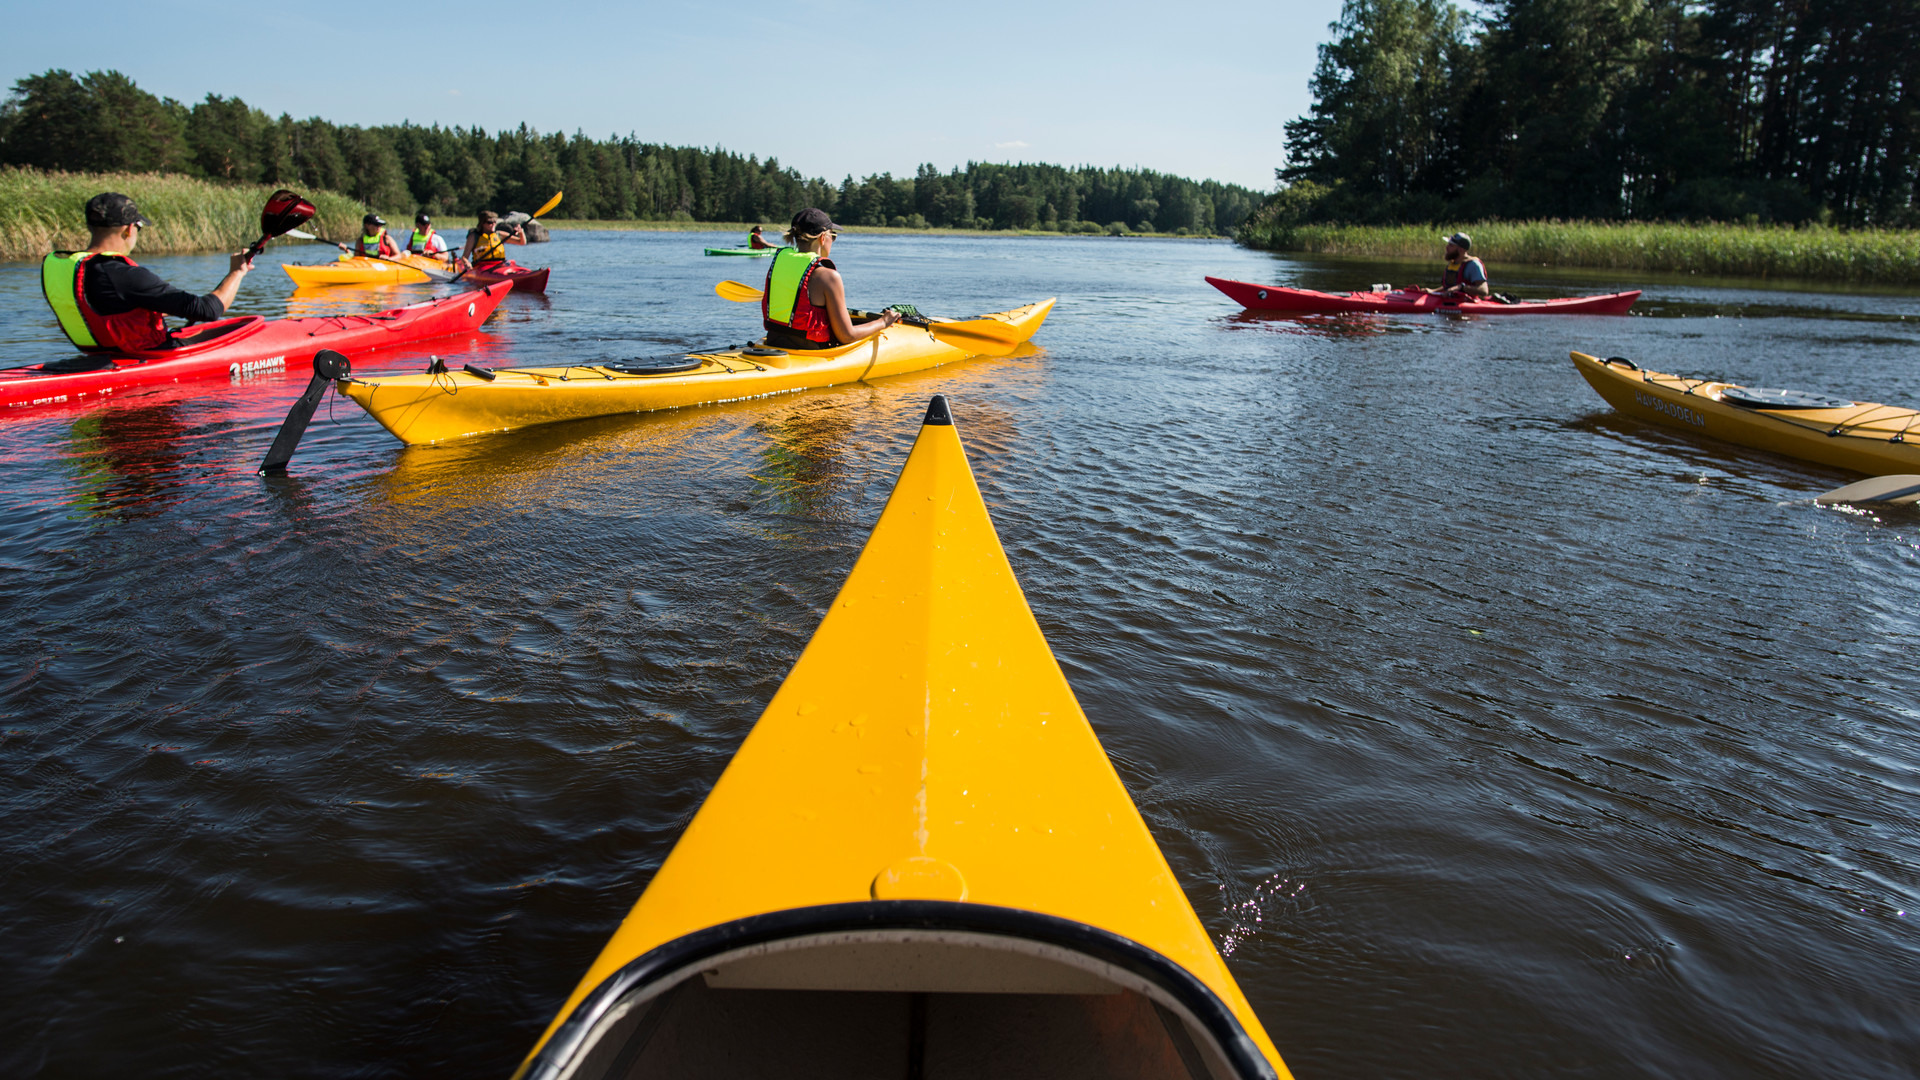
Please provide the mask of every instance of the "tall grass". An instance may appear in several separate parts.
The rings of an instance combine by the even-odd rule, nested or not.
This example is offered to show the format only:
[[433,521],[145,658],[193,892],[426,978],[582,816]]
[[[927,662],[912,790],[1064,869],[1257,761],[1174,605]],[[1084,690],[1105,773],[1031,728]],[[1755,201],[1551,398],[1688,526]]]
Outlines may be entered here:
[[[1474,252],[1496,268],[1500,263],[1690,272],[1708,275],[1906,284],[1920,284],[1920,231],[1843,230],[1820,226],[1797,227],[1641,222],[1483,221],[1462,226],[1474,239]],[[1258,214],[1239,234],[1242,244],[1274,250],[1384,257],[1436,257],[1447,229],[1434,226],[1278,225]]]
[[[8,167],[0,169],[0,259],[39,259],[50,251],[84,249],[89,238],[84,219],[84,203],[103,190],[130,195],[154,227],[143,229],[135,255],[238,250],[258,238],[260,210],[273,188],[260,185],[226,185],[177,175],[60,173]],[[355,200],[329,192],[305,191],[319,212],[306,230],[323,236],[345,238],[353,236],[365,211]],[[389,221],[406,220],[385,214]]]

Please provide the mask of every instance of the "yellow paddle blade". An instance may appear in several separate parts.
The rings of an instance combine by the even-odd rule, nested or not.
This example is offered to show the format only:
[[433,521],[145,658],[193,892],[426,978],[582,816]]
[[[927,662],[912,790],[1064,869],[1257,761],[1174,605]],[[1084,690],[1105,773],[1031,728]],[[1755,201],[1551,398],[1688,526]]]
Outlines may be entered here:
[[729,280],[716,283],[715,291],[721,298],[736,302],[759,302],[764,294],[761,290],[739,282]]
[[562,198],[564,192],[557,192],[554,196],[544,204],[529,217],[534,218],[538,218],[551,210],[558,205]]
[[1920,474],[1894,474],[1875,477],[1850,484],[1818,496],[1815,502],[1821,505],[1831,505],[1851,503],[1913,503],[1920,500]]

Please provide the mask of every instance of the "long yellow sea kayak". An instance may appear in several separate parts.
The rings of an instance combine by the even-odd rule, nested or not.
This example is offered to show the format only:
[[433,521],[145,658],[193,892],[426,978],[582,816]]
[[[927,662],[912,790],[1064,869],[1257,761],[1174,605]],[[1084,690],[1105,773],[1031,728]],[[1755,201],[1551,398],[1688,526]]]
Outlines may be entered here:
[[289,276],[300,287],[353,284],[407,284],[427,282],[435,279],[425,271],[431,269],[444,276],[448,272],[445,262],[402,254],[390,259],[356,257],[320,264],[282,264]]
[[[753,347],[674,355],[658,359],[563,366],[499,368],[479,374],[464,371],[342,380],[337,387],[403,442],[415,444],[510,430],[544,423],[730,401],[919,371],[973,355],[966,348],[940,340],[927,329],[900,324],[858,343],[819,351],[793,351]],[[992,322],[1011,328],[1007,336],[1024,343],[1039,329],[1056,301],[1049,300],[951,325]]]
[[516,1078],[757,1077],[1269,1078],[1289,1075],[1101,748],[1027,606],[975,483],[943,397],[935,397],[896,486],[855,567],[801,657],[629,914],[516,1074]]
[[1602,359],[1575,351],[1570,355],[1578,371],[1609,404],[1625,415],[1751,447],[1873,475],[1920,472],[1920,411],[1790,390],[1760,389],[1645,370],[1623,358]]

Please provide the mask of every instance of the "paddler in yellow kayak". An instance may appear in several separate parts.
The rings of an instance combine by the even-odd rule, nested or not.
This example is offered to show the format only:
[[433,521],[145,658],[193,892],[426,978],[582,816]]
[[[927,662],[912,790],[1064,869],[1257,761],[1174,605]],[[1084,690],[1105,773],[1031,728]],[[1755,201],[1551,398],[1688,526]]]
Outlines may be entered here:
[[1490,295],[1490,286],[1484,266],[1480,259],[1470,256],[1471,238],[1463,232],[1458,231],[1444,239],[1447,245],[1445,255],[1447,264],[1442,276],[1443,283],[1441,289],[1431,289],[1420,286],[1406,286],[1402,291],[1434,294],[1456,301],[1471,299],[1487,299]]
[[525,245],[527,241],[523,229],[517,224],[513,226],[511,233],[503,234],[498,231],[499,216],[495,211],[487,210],[479,213],[477,227],[469,231],[461,256],[473,266],[485,268],[490,264],[507,262],[508,257],[504,248],[505,243]]
[[788,350],[817,350],[848,344],[871,336],[895,324],[902,316],[894,310],[855,325],[846,305],[844,283],[829,255],[838,229],[823,210],[810,207],[797,212],[784,236],[789,246],[778,248],[771,261],[761,302],[767,345]]
[[448,258],[449,246],[443,237],[433,228],[430,215],[422,211],[416,215],[414,226],[407,248],[408,253],[421,256],[443,260]]
[[221,319],[232,304],[251,263],[245,252],[231,254],[228,272],[211,294],[197,296],[173,287],[151,271],[137,265],[127,254],[136,246],[140,228],[150,226],[129,196],[112,192],[98,194],[84,206],[91,239],[88,248],[79,252],[54,252],[42,264],[42,289],[62,328],[74,345],[85,351],[132,351],[165,348],[171,340],[163,316],[170,315],[198,323]]
[[337,245],[345,254],[344,258],[363,257],[392,258],[400,253],[398,245],[388,233],[385,220],[372,212],[363,216],[363,228],[361,237],[352,245],[342,243]]

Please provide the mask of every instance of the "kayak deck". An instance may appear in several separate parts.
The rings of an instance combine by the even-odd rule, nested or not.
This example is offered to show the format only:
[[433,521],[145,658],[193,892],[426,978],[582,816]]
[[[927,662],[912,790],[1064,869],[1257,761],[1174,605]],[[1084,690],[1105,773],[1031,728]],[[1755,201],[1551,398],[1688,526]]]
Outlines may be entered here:
[[704,249],[704,254],[708,256],[730,256],[765,257],[773,255],[778,248],[764,248],[760,249],[746,248],[715,248],[709,247]]
[[450,276],[443,263],[406,254],[388,259],[357,257],[321,264],[283,264],[284,269],[298,287],[356,284],[416,284],[435,280],[435,275],[427,272],[430,268],[442,278]]
[[1750,397],[1756,392],[1735,384],[1645,370],[1622,358],[1602,359],[1576,351],[1570,354],[1576,368],[1599,395],[1624,415],[1754,448],[1872,475],[1920,472],[1920,411],[1882,404],[1850,401],[1831,408],[1757,408],[1735,403],[1734,395]]
[[306,366],[321,349],[332,349],[356,358],[377,349],[476,330],[495,311],[509,287],[499,285],[382,311],[267,320],[258,316],[233,317],[180,332],[174,348],[110,354],[81,354],[44,364],[0,370],[0,408],[91,405],[132,387],[225,376],[235,382]]
[[1490,315],[1551,314],[1625,314],[1642,294],[1639,290],[1610,294],[1502,304],[1496,301],[1470,301],[1447,303],[1435,294],[1369,291],[1338,294],[1207,277],[1206,281],[1249,310],[1289,313],[1355,313],[1426,314],[1433,313]]
[[[354,400],[401,441],[416,444],[518,429],[539,424],[731,401],[908,373],[977,355],[909,325],[901,324],[855,344],[816,351],[786,351],[752,346],[672,355],[651,371],[645,362],[601,362],[569,366],[499,368],[488,378],[465,371],[348,379],[337,384],[341,393]],[[1009,325],[1023,343],[1039,329],[1056,301],[1049,300],[980,318]]]
[[936,397],[879,521],[823,622],[678,841],[518,1073],[518,1078],[831,1076],[1271,1078],[1288,1074],[1085,719],[1028,606],[978,490],[944,399]]

